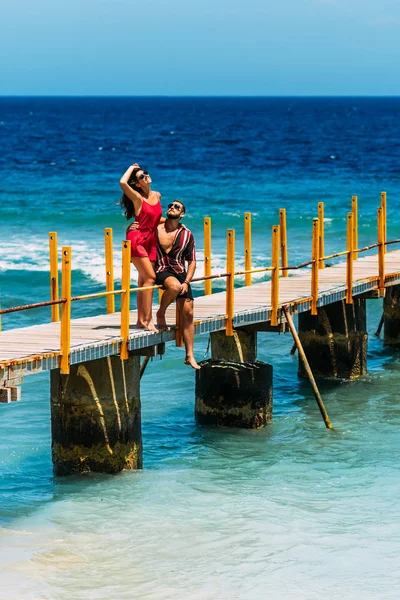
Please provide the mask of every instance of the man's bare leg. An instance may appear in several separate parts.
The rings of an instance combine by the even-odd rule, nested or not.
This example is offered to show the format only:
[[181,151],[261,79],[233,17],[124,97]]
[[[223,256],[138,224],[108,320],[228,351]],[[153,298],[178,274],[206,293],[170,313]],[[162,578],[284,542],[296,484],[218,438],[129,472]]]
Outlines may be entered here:
[[185,345],[186,355],[184,362],[189,365],[194,369],[198,370],[200,367],[194,357],[193,351],[194,345],[194,335],[193,312],[193,300],[187,299],[179,299],[178,297],[177,301],[182,317],[183,340]]
[[165,312],[168,307],[177,297],[180,292],[181,288],[181,284],[175,277],[171,276],[166,279],[164,283],[165,290],[162,296],[159,308],[156,314],[156,321],[158,329],[166,329],[167,325],[165,317]]

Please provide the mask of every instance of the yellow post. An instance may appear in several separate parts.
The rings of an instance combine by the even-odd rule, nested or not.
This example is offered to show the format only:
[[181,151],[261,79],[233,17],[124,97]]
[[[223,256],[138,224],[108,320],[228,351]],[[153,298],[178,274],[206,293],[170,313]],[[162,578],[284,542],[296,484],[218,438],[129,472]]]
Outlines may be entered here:
[[[245,270],[252,270],[252,242],[251,219],[251,213],[247,211],[244,215],[244,258]],[[252,273],[245,273],[245,286],[252,286]]]
[[[325,253],[324,246],[324,203],[319,201],[318,206],[318,210],[319,232],[319,258],[324,257],[324,251]],[[319,269],[324,269],[325,265],[323,260],[319,260]]]
[[[353,250],[357,250],[358,248],[358,197],[356,196],[352,196],[352,204],[353,226]],[[358,252],[354,252],[353,255],[353,260],[358,260]]]
[[[113,257],[113,245],[112,228],[105,228],[104,231],[105,253],[106,284],[106,291],[114,291],[114,280]],[[107,295],[106,298],[106,306],[108,314],[115,312],[115,295]]]
[[353,213],[347,213],[347,249],[348,253],[346,259],[346,304],[353,304],[352,288],[353,282],[353,274],[354,238],[354,234]]
[[383,296],[385,284],[385,263],[384,234],[384,207],[379,207],[377,212],[378,220],[378,263],[379,281],[378,286],[382,296]]
[[131,242],[126,240],[122,242],[122,288],[124,291],[121,295],[121,324],[120,333],[122,340],[121,342],[120,355],[121,360],[127,360],[129,356],[128,344],[129,338],[130,305],[130,275],[131,253]]
[[[211,276],[212,263],[211,258],[211,217],[205,217],[204,220],[204,275],[207,277]],[[204,280],[204,291],[205,295],[210,295],[212,292],[212,280]]]
[[[53,301],[59,299],[58,276],[58,257],[57,236],[57,232],[50,232],[48,235],[49,242],[50,264],[50,299]],[[51,309],[52,319],[53,322],[57,322],[60,320],[59,315],[59,304],[55,305],[52,305]]]
[[[106,260],[106,292],[114,292],[114,273],[113,250],[113,241],[112,228],[107,226],[104,230],[104,252]],[[108,314],[115,312],[115,297],[112,293],[108,296],[106,296],[106,305]]]
[[312,260],[311,291],[312,300],[311,301],[311,315],[317,315],[318,289],[319,255],[319,218],[314,218],[312,226]]
[[65,301],[62,305],[61,313],[60,336],[60,370],[61,374],[69,374],[70,370],[70,336],[71,332],[70,328],[71,314],[71,270],[72,252],[71,247],[62,247],[62,297]]
[[[387,196],[386,192],[381,192],[380,197],[381,195],[381,206],[383,210],[383,216],[382,214],[383,222],[383,239],[385,244],[387,240]],[[386,253],[387,249],[385,245],[384,248],[384,253]]]
[[235,242],[235,232],[233,229],[229,229],[227,233],[227,264],[226,271],[228,274],[226,284],[226,312],[227,316],[226,325],[226,336],[233,336],[234,299],[234,278],[235,266],[234,262]]
[[[279,209],[280,226],[280,230],[281,262],[281,267],[288,267],[288,259],[287,236],[286,213],[286,211],[284,208]],[[282,270],[282,277],[288,277],[289,275],[288,270]]]
[[280,235],[280,226],[275,224],[272,228],[272,261],[271,259],[273,269],[271,272],[271,326],[278,326],[278,315],[279,293],[279,257]]

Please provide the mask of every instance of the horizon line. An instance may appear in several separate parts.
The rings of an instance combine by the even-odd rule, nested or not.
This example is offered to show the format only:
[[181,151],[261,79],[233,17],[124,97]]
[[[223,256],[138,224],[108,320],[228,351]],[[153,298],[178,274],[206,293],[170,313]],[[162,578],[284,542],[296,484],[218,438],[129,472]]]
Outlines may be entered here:
[[245,99],[254,98],[400,98],[400,94],[391,94],[387,95],[381,94],[364,94],[360,95],[344,94],[285,94],[281,95],[269,94],[256,94],[252,95],[232,94],[182,94],[178,95],[160,94],[143,95],[137,94],[0,94],[0,99],[7,98],[175,98],[247,98]]

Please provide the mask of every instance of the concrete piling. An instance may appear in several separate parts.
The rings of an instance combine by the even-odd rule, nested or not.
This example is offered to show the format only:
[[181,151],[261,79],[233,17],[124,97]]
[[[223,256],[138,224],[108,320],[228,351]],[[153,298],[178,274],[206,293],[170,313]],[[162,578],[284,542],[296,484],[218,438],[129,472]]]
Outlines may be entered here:
[[11,391],[11,389],[7,387],[0,387],[0,403],[7,403],[7,404],[12,402]]
[[197,421],[201,424],[255,429],[263,426],[272,421],[272,366],[259,361],[251,362],[243,362],[218,359],[210,359],[201,363],[201,369],[196,372],[196,393],[195,416]]
[[218,331],[210,334],[211,342],[211,355],[213,359],[221,359],[235,361],[255,361],[257,352],[257,335],[256,331],[248,331],[242,328],[234,330],[233,336],[226,336],[225,331]]
[[[317,315],[313,316],[310,312],[299,313],[298,320],[299,337],[303,346],[308,361],[315,378],[324,379],[340,378],[338,379],[356,379],[367,373],[366,363],[367,347],[366,316],[366,298],[357,297],[353,299],[353,304],[347,304],[344,300],[322,307],[318,307]],[[303,365],[299,360],[298,376],[307,377]]]
[[52,455],[55,475],[65,475],[93,471],[109,473],[116,473],[124,469],[140,469],[142,464],[141,412],[140,401],[140,356],[131,356],[123,362],[117,355],[72,365],[69,375],[62,375],[58,369],[51,371],[51,412],[52,434]]
[[384,322],[384,345],[395,348],[400,348],[400,285],[397,285],[386,288],[383,302]]

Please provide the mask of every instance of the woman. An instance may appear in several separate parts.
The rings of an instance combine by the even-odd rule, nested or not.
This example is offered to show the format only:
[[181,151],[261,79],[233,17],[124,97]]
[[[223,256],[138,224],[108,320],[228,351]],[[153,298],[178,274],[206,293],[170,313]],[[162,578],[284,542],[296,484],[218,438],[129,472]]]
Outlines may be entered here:
[[[154,285],[155,279],[154,267],[156,259],[156,246],[157,242],[156,231],[161,218],[162,212],[160,201],[161,196],[159,192],[151,191],[150,186],[152,182],[150,175],[135,163],[129,167],[120,180],[120,185],[123,191],[121,203],[125,210],[125,215],[127,219],[135,218],[139,225],[135,230],[128,232],[126,239],[131,241],[131,259],[138,272],[138,287],[150,287]],[[152,306],[153,290],[147,290],[138,293],[137,302],[138,316],[137,325],[150,331],[156,331],[152,317]]]

